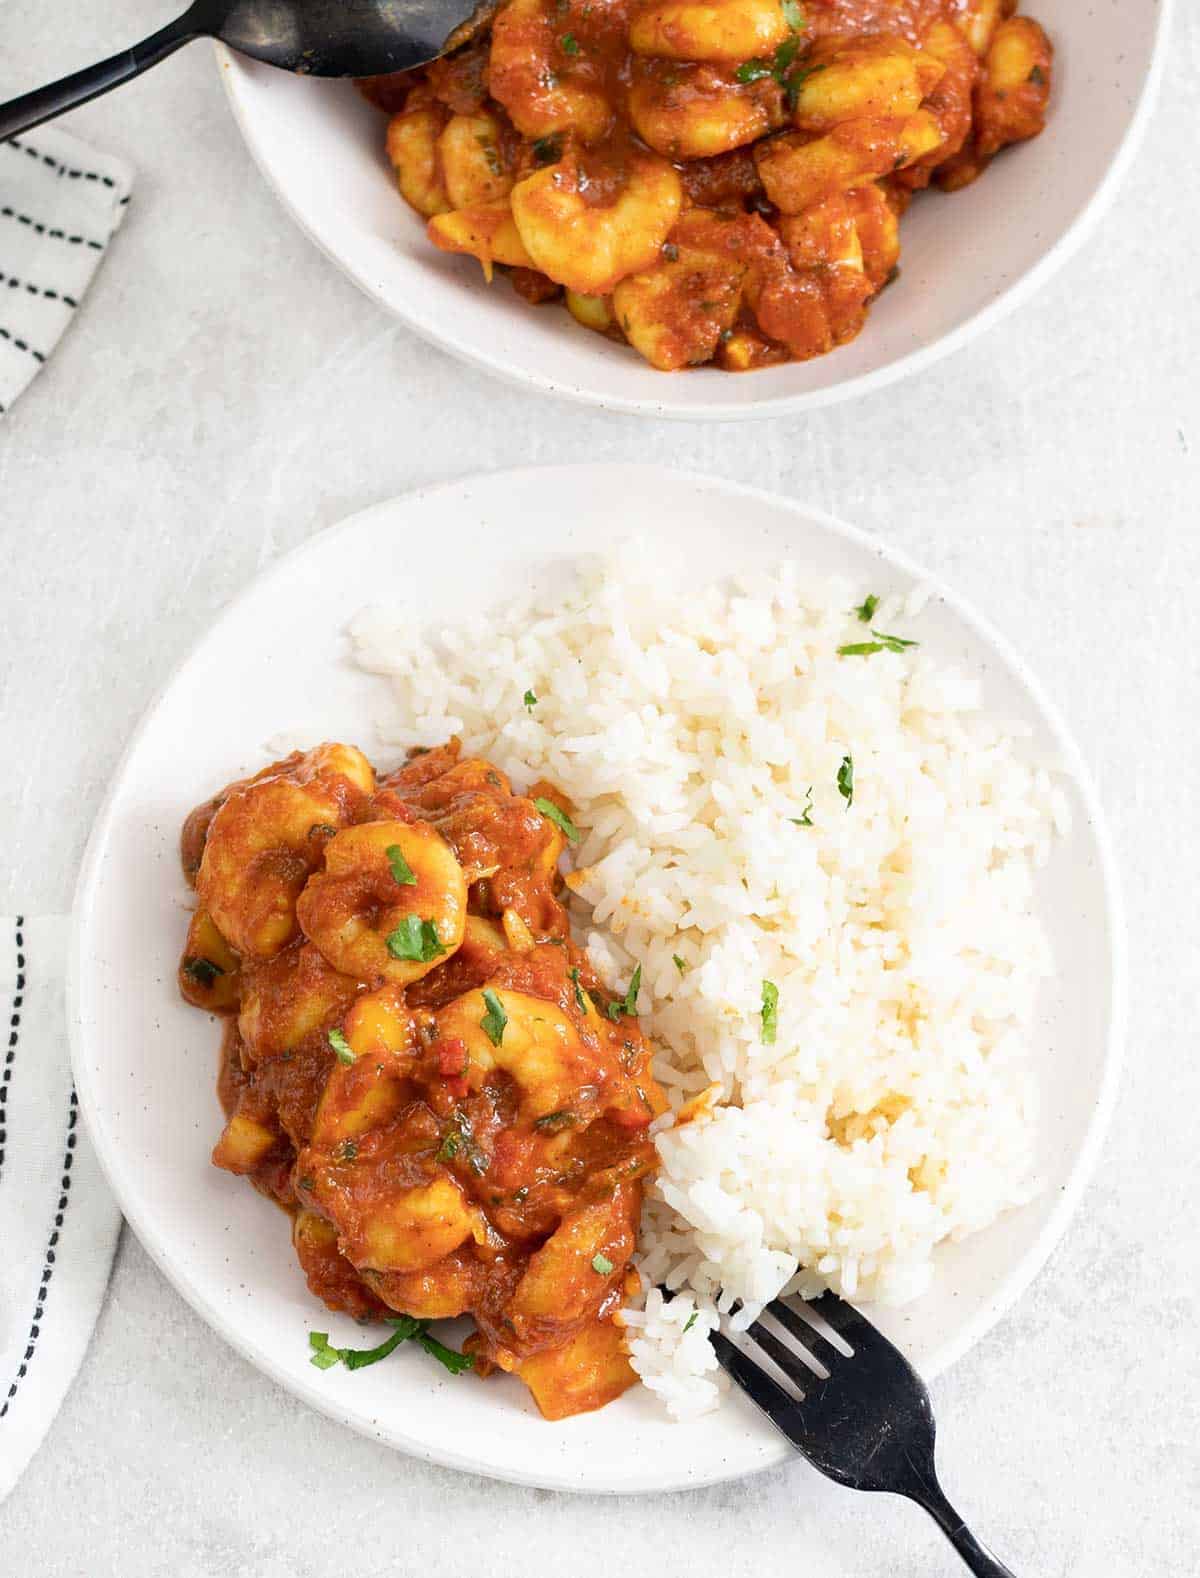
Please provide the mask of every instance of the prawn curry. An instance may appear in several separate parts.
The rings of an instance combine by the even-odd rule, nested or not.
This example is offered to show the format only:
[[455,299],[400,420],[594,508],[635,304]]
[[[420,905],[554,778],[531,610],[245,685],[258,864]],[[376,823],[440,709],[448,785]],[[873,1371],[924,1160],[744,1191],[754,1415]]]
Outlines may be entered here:
[[[555,1419],[604,1405],[636,1380],[623,1347],[618,1311],[637,1274],[631,1271],[643,1182],[657,1160],[648,1127],[665,1106],[636,1017],[637,982],[614,1002],[570,938],[557,864],[576,832],[565,804],[547,784],[522,797],[488,761],[464,758],[455,739],[380,777],[359,750],[335,743],[285,759],[226,789],[189,815],[181,837],[184,869],[198,896],[178,977],[188,1002],[226,1018],[218,1090],[228,1119],[213,1154],[215,1165],[244,1176],[291,1215],[294,1247],[311,1289],[330,1308],[367,1321],[392,1319],[393,1335],[378,1351],[336,1350],[314,1333],[314,1363],[366,1362],[411,1335],[455,1369],[513,1371],[527,1384],[544,1416]],[[427,1335],[426,1322],[470,1313],[477,1326],[461,1355]]]
[[1037,21],[1014,14],[1017,0],[504,0],[485,35],[423,70],[367,80],[362,91],[390,114],[385,144],[403,198],[426,219],[434,246],[478,258],[488,278],[502,265],[521,296],[534,303],[561,299],[580,324],[634,348],[657,369],[672,370],[709,362],[732,372],[822,355],[858,335],[873,299],[894,278],[900,261],[900,220],[913,196],[931,184],[951,192],[973,182],[1002,148],[1041,133],[1051,92],[1052,47]]

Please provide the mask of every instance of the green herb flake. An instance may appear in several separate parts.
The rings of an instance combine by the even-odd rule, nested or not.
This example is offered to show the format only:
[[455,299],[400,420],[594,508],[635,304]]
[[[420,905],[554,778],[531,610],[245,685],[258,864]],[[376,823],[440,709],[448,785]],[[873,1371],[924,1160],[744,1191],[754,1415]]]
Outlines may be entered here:
[[545,1115],[534,1121],[533,1127],[537,1130],[548,1133],[556,1133],[575,1125],[577,1121],[576,1113],[568,1109],[562,1109]]
[[340,1362],[348,1369],[357,1370],[376,1363],[390,1355],[403,1342],[415,1339],[425,1351],[433,1356],[455,1375],[473,1366],[473,1357],[450,1349],[428,1334],[429,1321],[402,1316],[388,1322],[394,1329],[391,1336],[373,1349],[338,1349],[329,1343],[327,1333],[309,1332],[309,1342],[312,1349],[311,1364],[325,1371]]
[[579,55],[580,50],[580,46],[573,34],[569,33],[563,35],[560,41],[563,52],[571,56]]
[[408,864],[399,845],[394,844],[387,847],[385,852],[393,879],[397,884],[402,886],[417,885],[417,878]]
[[448,1347],[437,1339],[429,1335],[425,1329],[415,1335],[424,1351],[439,1362],[453,1375],[458,1375],[474,1366],[474,1356]]
[[795,60],[800,48],[799,39],[791,38],[779,45],[773,58],[771,73],[781,84]]
[[837,650],[839,656],[868,656],[885,650],[898,654],[919,646],[919,642],[902,638],[872,628],[871,634],[874,639],[869,642],[854,643],[841,646]]
[[340,1350],[333,1347],[329,1344],[327,1332],[309,1332],[309,1343],[313,1351],[310,1360],[311,1364],[324,1371],[339,1363],[342,1355]]
[[735,73],[736,80],[743,84],[749,84],[772,75],[772,67],[768,62],[760,58],[756,58],[747,61],[738,67]]
[[863,624],[870,624],[878,607],[880,601],[877,595],[871,594],[865,598],[864,603],[851,610]]
[[531,689],[527,689],[524,694],[523,699],[523,704],[527,711],[532,712],[533,708],[538,704],[538,698]]
[[687,973],[687,965],[683,958],[676,954],[672,955],[673,962],[681,976]]
[[919,646],[919,642],[903,638],[876,630],[872,628],[872,636],[879,641],[890,651],[897,653]]
[[207,958],[196,956],[185,958],[183,964],[183,970],[185,974],[203,988],[210,988],[218,976],[226,973],[223,968]]
[[813,788],[808,786],[806,803],[799,818],[788,818],[793,825],[804,827],[809,827],[813,826],[811,814],[813,807]]
[[580,971],[577,966],[568,971],[568,975],[573,984],[575,999],[580,1012],[586,1015],[589,1007],[589,1000],[580,983]]
[[682,1334],[685,1335],[690,1331],[695,1324],[698,1318],[699,1310],[693,1310],[683,1328]]
[[531,146],[535,163],[540,166],[558,162],[562,156],[563,146],[561,136],[557,135],[549,135],[535,140]]
[[460,1147],[460,1137],[454,1130],[449,1130],[444,1137],[434,1159],[441,1161],[450,1160],[456,1155]]
[[336,1028],[329,1030],[327,1038],[329,1045],[335,1054],[339,1063],[345,1066],[351,1066],[355,1061],[355,1054],[349,1045],[342,1031]]
[[781,8],[784,19],[788,26],[795,32],[799,32],[804,28],[806,20],[803,8],[798,0],[781,0]]
[[539,797],[534,800],[535,808],[547,819],[560,829],[571,845],[577,844],[580,840],[581,835],[570,817],[549,799]]
[[819,73],[826,69],[825,65],[819,64],[811,67],[798,69],[789,75],[784,83],[789,110],[794,112],[798,103],[802,86],[810,77]]
[[593,1258],[591,1263],[594,1270],[601,1276],[607,1276],[613,1272],[613,1263],[602,1254],[598,1252]]
[[482,995],[487,1011],[480,1021],[480,1025],[493,1045],[497,1047],[501,1046],[504,1030],[508,1022],[508,1016],[495,991],[490,988],[484,988]]
[[852,756],[847,754],[843,758],[837,774],[837,783],[838,791],[846,801],[847,809],[853,804],[854,792],[854,766]]
[[749,84],[770,76],[782,86],[788,86],[790,97],[791,89],[788,76],[799,52],[801,45],[799,38],[793,37],[779,45],[770,61],[759,58],[751,58],[736,69],[735,78],[740,83]]
[[624,1014],[633,1016],[637,1015],[637,1001],[640,989],[642,970],[640,963],[634,970],[624,998],[609,1004],[607,1010],[608,1017],[615,1022]]
[[414,915],[404,917],[394,931],[388,935],[386,942],[389,953],[397,959],[426,963],[447,952],[439,937],[434,923]]
[[764,978],[762,984],[761,1007],[761,1030],[760,1039],[763,1045],[773,1045],[777,1038],[779,990],[776,984]]

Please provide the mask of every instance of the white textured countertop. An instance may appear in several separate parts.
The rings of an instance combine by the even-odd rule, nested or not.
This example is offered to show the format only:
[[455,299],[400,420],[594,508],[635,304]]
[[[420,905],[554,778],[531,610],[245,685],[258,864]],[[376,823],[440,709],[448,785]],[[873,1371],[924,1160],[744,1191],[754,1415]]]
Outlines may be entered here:
[[[138,167],[132,209],[76,325],[0,430],[0,496],[4,527],[0,909],[66,909],[90,822],[126,737],[151,694],[225,601],[270,558],[351,511],[417,484],[522,462],[645,458],[757,483],[829,509],[895,542],[949,578],[1015,640],[1063,707],[1099,780],[1123,867],[1132,937],[1132,1028],[1118,1117],[1094,1184],[1062,1247],[1018,1309],[935,1389],[946,1489],[1023,1578],[1117,1578],[1195,1574],[1200,1546],[1200,1119],[1200,531],[1200,216],[1193,169],[1200,110],[1200,12],[1178,17],[1163,101],[1122,195],[1088,248],[1030,305],[964,353],[889,391],[821,414],[754,426],[677,426],[593,413],[510,391],[418,342],[343,281],[279,210],[239,142],[205,47],[195,47],[67,124]],[[800,1464],[738,1485],[650,1500],[575,1499],[466,1478],[394,1455],[313,1414],[247,1366],[182,1303],[126,1231],[95,1343],[49,1438],[0,1514],[0,1572],[13,1578],[330,1578],[436,1574],[438,1578],[583,1578],[615,1572],[928,1578],[961,1570],[915,1508],[836,1490]],[[68,7],[60,0],[7,0],[0,98],[145,35],[169,13],[139,0]]]

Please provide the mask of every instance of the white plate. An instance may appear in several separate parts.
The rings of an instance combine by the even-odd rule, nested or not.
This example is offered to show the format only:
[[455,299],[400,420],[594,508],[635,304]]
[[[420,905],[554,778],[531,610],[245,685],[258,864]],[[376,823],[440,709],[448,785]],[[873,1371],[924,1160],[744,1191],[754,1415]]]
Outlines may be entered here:
[[297,223],[363,290],[429,340],[509,381],[607,409],[693,419],[767,417],[821,406],[877,389],[959,347],[1032,293],[1074,251],[1104,207],[1129,163],[1161,75],[1171,0],[1023,0],[1023,7],[1047,26],[1058,46],[1052,119],[1043,137],[998,159],[981,182],[949,198],[933,193],[917,202],[903,223],[902,278],[877,302],[859,339],[826,357],[735,377],[710,368],[669,376],[653,370],[636,354],[580,327],[561,307],[531,309],[501,280],[486,288],[476,262],[439,253],[425,237],[424,223],[400,198],[382,150],[385,119],[345,83],[294,77],[220,50],[219,65],[235,116],[252,154]]
[[[680,572],[699,581],[733,568],[792,557],[819,570],[843,570],[880,593],[931,580],[878,542],[815,511],[725,483],[647,467],[595,466],[506,472],[428,490],[380,505],[320,534],[262,575],[220,618],[153,703],[126,752],[92,837],[78,887],[69,1010],[77,1087],[102,1161],[128,1220],[170,1280],[219,1333],[269,1375],[324,1412],[397,1448],[458,1467],[555,1488],[616,1492],[688,1487],[744,1474],[779,1461],[788,1450],[741,1398],[693,1426],[672,1426],[639,1388],[601,1412],[550,1425],[539,1418],[524,1388],[512,1378],[450,1378],[417,1351],[363,1373],[312,1368],[305,1334],[314,1326],[354,1345],[362,1339],[351,1321],[326,1313],[307,1292],[291,1249],[285,1218],[243,1182],[211,1167],[208,1157],[221,1123],[214,1087],[218,1026],[179,1000],[174,977],[189,905],[176,857],[179,827],[191,806],[225,783],[270,761],[268,742],[283,731],[353,741],[373,750],[373,723],[389,700],[382,683],[349,666],[342,626],[364,604],[415,595],[434,622],[483,611],[535,582],[566,574],[570,556],[612,543],[615,522],[647,529],[678,549]],[[935,1290],[909,1309],[879,1317],[927,1376],[935,1375],[988,1329],[1041,1268],[1079,1195],[1112,1100],[1122,1019],[1124,963],[1112,866],[1095,796],[1056,712],[1007,644],[937,582],[920,625],[923,644],[983,674],[988,707],[1033,726],[1033,748],[1067,767],[1075,828],[1052,860],[1040,895],[1061,973],[1041,1003],[1039,1046],[1046,1192],[984,1233],[940,1252]]]

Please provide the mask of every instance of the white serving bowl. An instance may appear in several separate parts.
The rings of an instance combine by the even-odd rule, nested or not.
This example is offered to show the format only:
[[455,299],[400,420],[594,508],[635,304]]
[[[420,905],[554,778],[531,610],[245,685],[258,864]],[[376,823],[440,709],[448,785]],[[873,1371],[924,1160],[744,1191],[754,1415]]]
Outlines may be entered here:
[[296,78],[219,49],[219,62],[234,113],[252,154],[298,224],[359,286],[425,338],[506,380],[612,410],[683,419],[735,419],[776,416],[825,405],[882,387],[960,346],[1030,294],[1078,246],[1112,194],[1136,146],[1160,77],[1172,0],[1026,0],[1025,8],[1050,30],[1058,49],[1052,117],[1043,137],[998,159],[982,181],[951,198],[935,193],[916,203],[904,221],[902,278],[877,302],[859,339],[826,357],[735,376],[708,367],[670,376],[654,370],[632,351],[579,326],[562,308],[529,308],[501,279],[488,289],[475,260],[439,253],[425,237],[423,221],[399,198],[383,149],[384,117],[344,82]]

